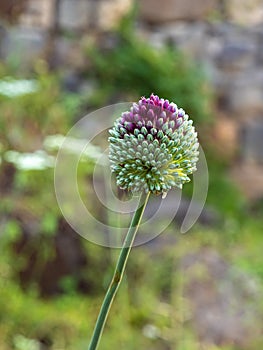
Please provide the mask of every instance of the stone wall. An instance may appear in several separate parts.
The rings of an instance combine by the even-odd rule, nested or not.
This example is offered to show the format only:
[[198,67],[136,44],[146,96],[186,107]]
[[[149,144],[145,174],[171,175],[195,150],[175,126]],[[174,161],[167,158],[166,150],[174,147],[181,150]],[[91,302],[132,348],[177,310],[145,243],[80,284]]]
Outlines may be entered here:
[[[30,68],[36,59],[43,56],[46,52],[54,51],[50,54],[54,59],[55,65],[72,65],[72,70],[77,69],[83,64],[84,58],[81,54],[81,38],[90,31],[98,33],[111,30],[116,27],[123,15],[127,14],[131,8],[133,0],[24,0],[25,6],[19,13],[19,17],[16,25],[10,27],[11,19],[6,21],[10,16],[9,12],[12,10],[12,6],[0,7],[0,59],[9,60],[15,57],[16,61],[21,63],[21,68],[24,69]],[[56,33],[56,38],[51,45],[51,33]],[[1,9],[8,12],[8,14],[1,13]],[[75,41],[68,37],[77,38]]]
[[191,21],[211,19],[219,19],[232,21],[239,24],[246,25],[254,25],[262,22],[263,14],[263,5],[262,0],[194,0],[196,1],[188,0],[164,0],[161,2],[157,0],[137,0],[139,7],[139,12],[143,21],[146,21],[150,23],[163,23],[169,21],[174,21],[178,20]]
[[139,9],[141,17],[146,21],[152,23],[164,23],[168,21],[185,20],[199,20],[204,18],[214,11],[218,5],[218,0],[204,0],[200,1],[184,0],[166,0],[161,2],[158,0],[140,0],[139,3]]
[[213,88],[216,100],[216,114],[217,118],[213,135],[213,139],[216,143],[223,157],[228,157],[233,163],[231,174],[246,196],[253,199],[263,196],[263,58],[263,16],[262,23],[244,26],[228,21],[185,21],[179,20],[162,23],[161,19],[158,23],[142,26],[139,33],[157,48],[169,43],[183,51],[194,60],[205,72]]
[[[263,54],[263,4],[261,0],[165,0],[161,2],[156,0],[137,0],[139,10],[137,34],[158,48],[168,42],[183,51],[205,70],[206,74],[212,85],[217,100],[216,121],[213,137],[223,156],[227,154],[234,164],[231,173],[248,197],[255,198],[263,195]],[[54,64],[68,66],[73,72],[84,64],[84,60],[81,56],[81,33],[112,31],[121,17],[128,12],[134,0],[28,0],[27,9],[20,18],[18,26],[0,30],[0,54],[2,58],[15,57],[23,64],[30,64],[45,50],[50,37],[49,33],[54,29],[61,33],[74,32],[78,39],[74,41],[62,35],[58,35],[55,41],[53,56]]]
[[67,31],[82,31],[91,28],[98,28],[101,30],[109,30],[113,28],[121,17],[130,9],[133,0],[28,0],[27,8],[20,19],[20,25],[28,25],[49,29],[56,25],[59,29]]

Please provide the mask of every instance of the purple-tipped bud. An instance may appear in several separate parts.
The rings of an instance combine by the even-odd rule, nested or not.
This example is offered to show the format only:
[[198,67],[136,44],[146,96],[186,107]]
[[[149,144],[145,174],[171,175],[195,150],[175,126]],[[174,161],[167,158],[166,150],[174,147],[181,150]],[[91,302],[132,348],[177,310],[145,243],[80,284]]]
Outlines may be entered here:
[[188,120],[188,116],[182,108],[178,109],[177,105],[153,94],[148,98],[143,97],[118,119],[110,133],[112,135],[109,139],[110,143],[110,152],[111,168],[117,177],[117,183],[120,187],[137,192],[143,191],[157,193],[165,193],[174,186],[181,188],[184,183],[190,180],[187,176],[195,170],[198,157],[198,140],[191,120]]

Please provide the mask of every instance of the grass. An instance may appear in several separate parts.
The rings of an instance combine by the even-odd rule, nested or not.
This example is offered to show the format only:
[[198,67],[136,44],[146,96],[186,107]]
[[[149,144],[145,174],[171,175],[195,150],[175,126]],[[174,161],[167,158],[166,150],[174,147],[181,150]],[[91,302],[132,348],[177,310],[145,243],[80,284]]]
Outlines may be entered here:
[[[116,348],[132,350],[139,349],[154,349],[163,350],[168,349],[195,350],[200,349],[200,343],[194,331],[184,319],[189,312],[187,304],[181,293],[181,286],[182,276],[178,271],[178,264],[182,256],[191,252],[195,252],[204,246],[216,250],[230,266],[252,276],[256,279],[259,288],[263,291],[263,257],[261,253],[262,241],[262,222],[248,221],[243,227],[226,229],[222,232],[213,229],[195,228],[189,234],[180,236],[174,232],[175,228],[171,228],[163,235],[177,237],[174,246],[166,246],[154,253],[146,246],[135,248],[132,252],[128,268],[127,275],[113,306],[101,344],[101,349],[108,350]],[[52,343],[51,349],[79,350],[87,347],[104,290],[101,286],[101,294],[95,296],[78,294],[73,291],[67,294],[48,300],[39,299],[34,287],[27,293],[23,292],[13,279],[8,254],[3,254],[1,258],[0,291],[0,344],[2,350],[24,350],[22,345],[35,339]],[[239,350],[229,344],[220,347],[210,346],[205,349]],[[255,344],[248,348],[252,350],[260,348],[263,344]],[[253,305],[258,309],[262,310],[263,305]],[[102,254],[102,250],[98,247],[97,254]],[[100,277],[102,283],[104,272]],[[232,237],[230,241],[228,235]]]

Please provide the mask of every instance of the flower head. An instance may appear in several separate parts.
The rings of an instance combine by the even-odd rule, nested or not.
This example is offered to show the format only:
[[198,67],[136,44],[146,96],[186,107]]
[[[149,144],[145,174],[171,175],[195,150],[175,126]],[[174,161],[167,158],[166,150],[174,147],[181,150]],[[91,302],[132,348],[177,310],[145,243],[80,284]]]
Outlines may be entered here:
[[116,120],[113,128],[109,131],[111,136],[109,138],[110,145],[109,150],[109,155],[112,173],[116,173],[117,185],[123,189],[131,190],[136,193],[144,191],[159,194],[159,193],[166,194],[171,188],[176,187],[182,188],[183,184],[190,181],[188,175],[192,174],[196,169],[196,163],[198,159],[198,139],[192,122],[184,111],[175,104],[152,94],[149,98],[142,97],[138,103],[134,103],[129,111],[124,112],[120,118]]

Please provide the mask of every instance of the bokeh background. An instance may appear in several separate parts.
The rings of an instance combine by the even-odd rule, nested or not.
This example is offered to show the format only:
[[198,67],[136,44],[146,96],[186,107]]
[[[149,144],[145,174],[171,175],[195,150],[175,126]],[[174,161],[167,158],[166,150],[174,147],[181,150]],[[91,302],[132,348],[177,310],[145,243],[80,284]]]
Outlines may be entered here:
[[[132,251],[126,275],[112,309],[101,344],[101,349],[202,350],[257,350],[263,348],[263,217],[263,5],[261,0],[139,0],[0,0],[0,269],[0,349],[8,350],[78,350],[87,348],[100,304],[112,274],[118,251],[94,245],[75,233],[62,216],[56,201],[53,183],[55,157],[65,134],[84,115],[101,107],[118,102],[134,101],[153,92],[182,106],[195,122],[208,163],[210,180],[207,202],[197,223],[187,234],[180,234],[179,229],[190,202],[192,185],[184,186],[182,202],[174,220],[157,239]],[[78,176],[87,204],[97,218],[117,224],[118,217],[106,217],[92,190],[92,174],[100,149],[100,142],[79,165]],[[163,209],[159,222],[167,218]],[[79,140],[72,140],[75,151]]]

